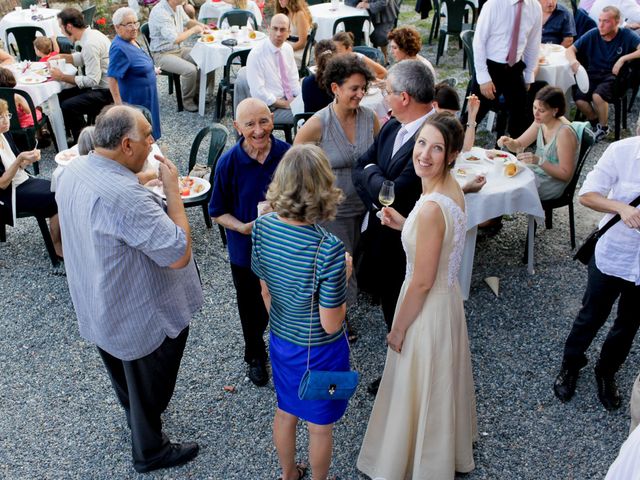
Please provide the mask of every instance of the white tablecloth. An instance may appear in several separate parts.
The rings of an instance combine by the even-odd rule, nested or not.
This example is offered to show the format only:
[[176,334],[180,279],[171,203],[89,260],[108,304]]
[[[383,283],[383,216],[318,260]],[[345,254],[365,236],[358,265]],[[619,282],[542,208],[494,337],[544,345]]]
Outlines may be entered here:
[[239,44],[233,48],[225,46],[218,42],[209,43],[205,43],[198,41],[194,44],[190,54],[198,67],[200,72],[199,99],[199,114],[204,117],[207,80],[206,75],[212,71],[225,66],[228,59],[232,52],[242,50],[250,49],[266,39],[266,37],[259,40],[244,42],[238,37]]
[[[361,102],[361,106],[367,107],[371,109],[375,112],[379,119],[381,119],[387,115],[388,108],[380,91],[376,86],[375,90],[372,86],[371,89],[372,93],[364,96]],[[301,95],[297,96],[291,104],[291,110],[294,115],[304,112],[304,103]]]
[[6,29],[19,26],[38,26],[44,29],[47,36],[58,36],[62,35],[57,18],[57,14],[61,11],[57,9],[38,8],[36,15],[42,15],[43,20],[31,20],[32,15],[29,9],[25,9],[21,11],[14,11],[7,14],[0,20],[0,38],[6,43]]
[[541,81],[546,81],[551,85],[561,88],[564,93],[575,84],[575,78],[571,70],[568,60],[566,59],[564,46],[556,45],[549,45],[543,44],[541,47],[541,55],[546,60],[546,64],[540,64],[538,72],[536,76],[536,80]]
[[[20,64],[12,64],[7,67],[13,71],[17,82],[16,88],[26,91],[33,101],[35,106],[43,105],[46,101],[48,105],[48,116],[60,151],[67,148],[66,134],[64,121],[58,98],[58,94],[62,89],[72,87],[72,85],[52,80],[37,84],[27,84],[21,83],[22,71]],[[31,64],[30,68],[25,75],[43,68],[47,65],[39,62],[35,62]],[[73,65],[66,64],[63,72],[72,76],[78,71]]]
[[[337,19],[352,16],[360,16],[369,17],[369,12],[365,9],[360,9],[348,6],[340,2],[336,10],[332,10],[332,3],[325,3],[309,6],[313,20],[318,26],[315,38],[316,41],[327,39],[331,39],[333,35],[333,28],[334,24]],[[371,23],[365,23],[363,30],[369,33],[371,28]],[[368,40],[368,35],[365,36]]]
[[[541,222],[544,218],[544,212],[537,192],[534,173],[526,167],[514,177],[505,177],[502,172],[502,168],[497,165],[485,161],[484,149],[474,147],[470,153],[482,159],[474,162],[463,162],[460,157],[456,163],[453,175],[459,167],[469,170],[466,177],[455,176],[461,186],[483,170],[486,174],[487,182],[479,192],[466,194],[465,199],[467,219],[467,232],[462,262],[459,274],[460,287],[465,301],[468,297],[470,288],[478,224],[502,215],[520,212],[529,214],[529,235],[533,239],[533,220],[537,219]],[[533,273],[533,242],[529,242],[528,273]]]
[[[201,20],[207,18],[213,18],[217,21],[223,13],[233,9],[233,6],[220,0],[220,1],[215,2],[211,0],[206,0],[199,9],[198,19]],[[252,0],[248,0],[248,9],[255,17],[259,27],[262,25],[262,14],[256,2]]]

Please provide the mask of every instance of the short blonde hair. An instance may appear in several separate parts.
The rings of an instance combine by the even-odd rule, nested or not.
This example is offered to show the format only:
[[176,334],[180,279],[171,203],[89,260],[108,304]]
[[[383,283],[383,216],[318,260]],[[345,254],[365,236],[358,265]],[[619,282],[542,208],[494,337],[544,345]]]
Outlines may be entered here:
[[0,99],[0,115],[3,115],[9,112],[9,108],[8,104],[4,99]]
[[344,198],[342,191],[334,186],[335,177],[331,169],[328,159],[322,149],[312,144],[305,144],[292,147],[284,156],[276,170],[266,196],[272,207],[280,217],[312,224],[334,219],[337,211],[337,206]]

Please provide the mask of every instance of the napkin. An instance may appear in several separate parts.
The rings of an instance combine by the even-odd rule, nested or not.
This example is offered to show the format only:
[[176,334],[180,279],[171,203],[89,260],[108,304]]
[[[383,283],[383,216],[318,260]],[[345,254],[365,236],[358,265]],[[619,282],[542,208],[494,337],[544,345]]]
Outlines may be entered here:
[[513,177],[523,170],[523,167],[517,162],[511,161],[507,161],[504,165],[503,170],[503,174],[507,177]]
[[497,298],[499,295],[499,278],[497,277],[491,276],[493,277],[486,277],[484,280],[496,296]]

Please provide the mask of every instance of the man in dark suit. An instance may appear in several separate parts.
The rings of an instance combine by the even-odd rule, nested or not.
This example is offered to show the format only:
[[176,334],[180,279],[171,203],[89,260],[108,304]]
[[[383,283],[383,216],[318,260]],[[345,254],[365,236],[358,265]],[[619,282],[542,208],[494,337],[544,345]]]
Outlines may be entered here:
[[358,193],[369,210],[366,229],[361,240],[362,261],[359,265],[358,282],[362,289],[380,298],[385,321],[390,331],[397,300],[405,274],[406,260],[399,232],[382,225],[375,215],[381,208],[377,197],[384,180],[394,181],[395,199],[392,206],[406,218],[421,194],[421,183],[414,170],[412,159],[415,135],[428,116],[435,112],[432,103],[434,96],[434,79],[429,69],[420,60],[406,60],[396,64],[390,69],[384,94],[393,116],[382,128],[372,146],[358,161],[353,170],[353,180]]

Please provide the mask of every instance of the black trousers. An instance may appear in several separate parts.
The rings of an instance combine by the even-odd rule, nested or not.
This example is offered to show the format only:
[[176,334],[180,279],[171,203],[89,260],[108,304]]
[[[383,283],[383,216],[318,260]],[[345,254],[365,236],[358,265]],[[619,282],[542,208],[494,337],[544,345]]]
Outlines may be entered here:
[[583,306],[577,316],[566,342],[564,350],[563,367],[577,371],[588,363],[585,353],[599,330],[605,323],[615,302],[619,297],[616,319],[603,344],[598,364],[599,370],[607,376],[616,373],[627,357],[640,324],[640,287],[629,281],[602,273],[596,266],[594,255],[588,267],[588,284],[582,302]]
[[84,114],[88,115],[97,116],[105,106],[113,103],[113,99],[108,89],[81,89],[77,87],[62,90],[58,95],[62,112],[66,128],[70,130],[76,143],[80,132],[86,125]]
[[531,108],[527,99],[527,94],[523,74],[526,65],[521,61],[511,67],[507,64],[502,64],[487,60],[488,70],[496,89],[495,100],[489,100],[481,94],[479,86],[476,82],[471,91],[481,99],[480,107],[477,117],[477,123],[481,121],[489,110],[496,111],[503,108],[500,104],[499,100],[502,95],[508,115],[508,125],[507,130],[512,138],[517,138],[529,127],[533,119]]
[[162,460],[169,448],[169,440],[162,430],[161,415],[167,407],[173,393],[189,330],[187,326],[175,339],[167,338],[155,351],[144,357],[131,361],[123,361],[97,347],[108,372],[117,397],[124,409],[131,432],[133,461],[136,469],[150,466]]
[[269,316],[263,301],[259,279],[250,268],[240,266],[231,264],[231,271],[236,293],[239,314],[241,322],[245,344],[244,360],[248,363],[255,359],[266,361],[267,357],[266,348],[263,336],[268,324]]

